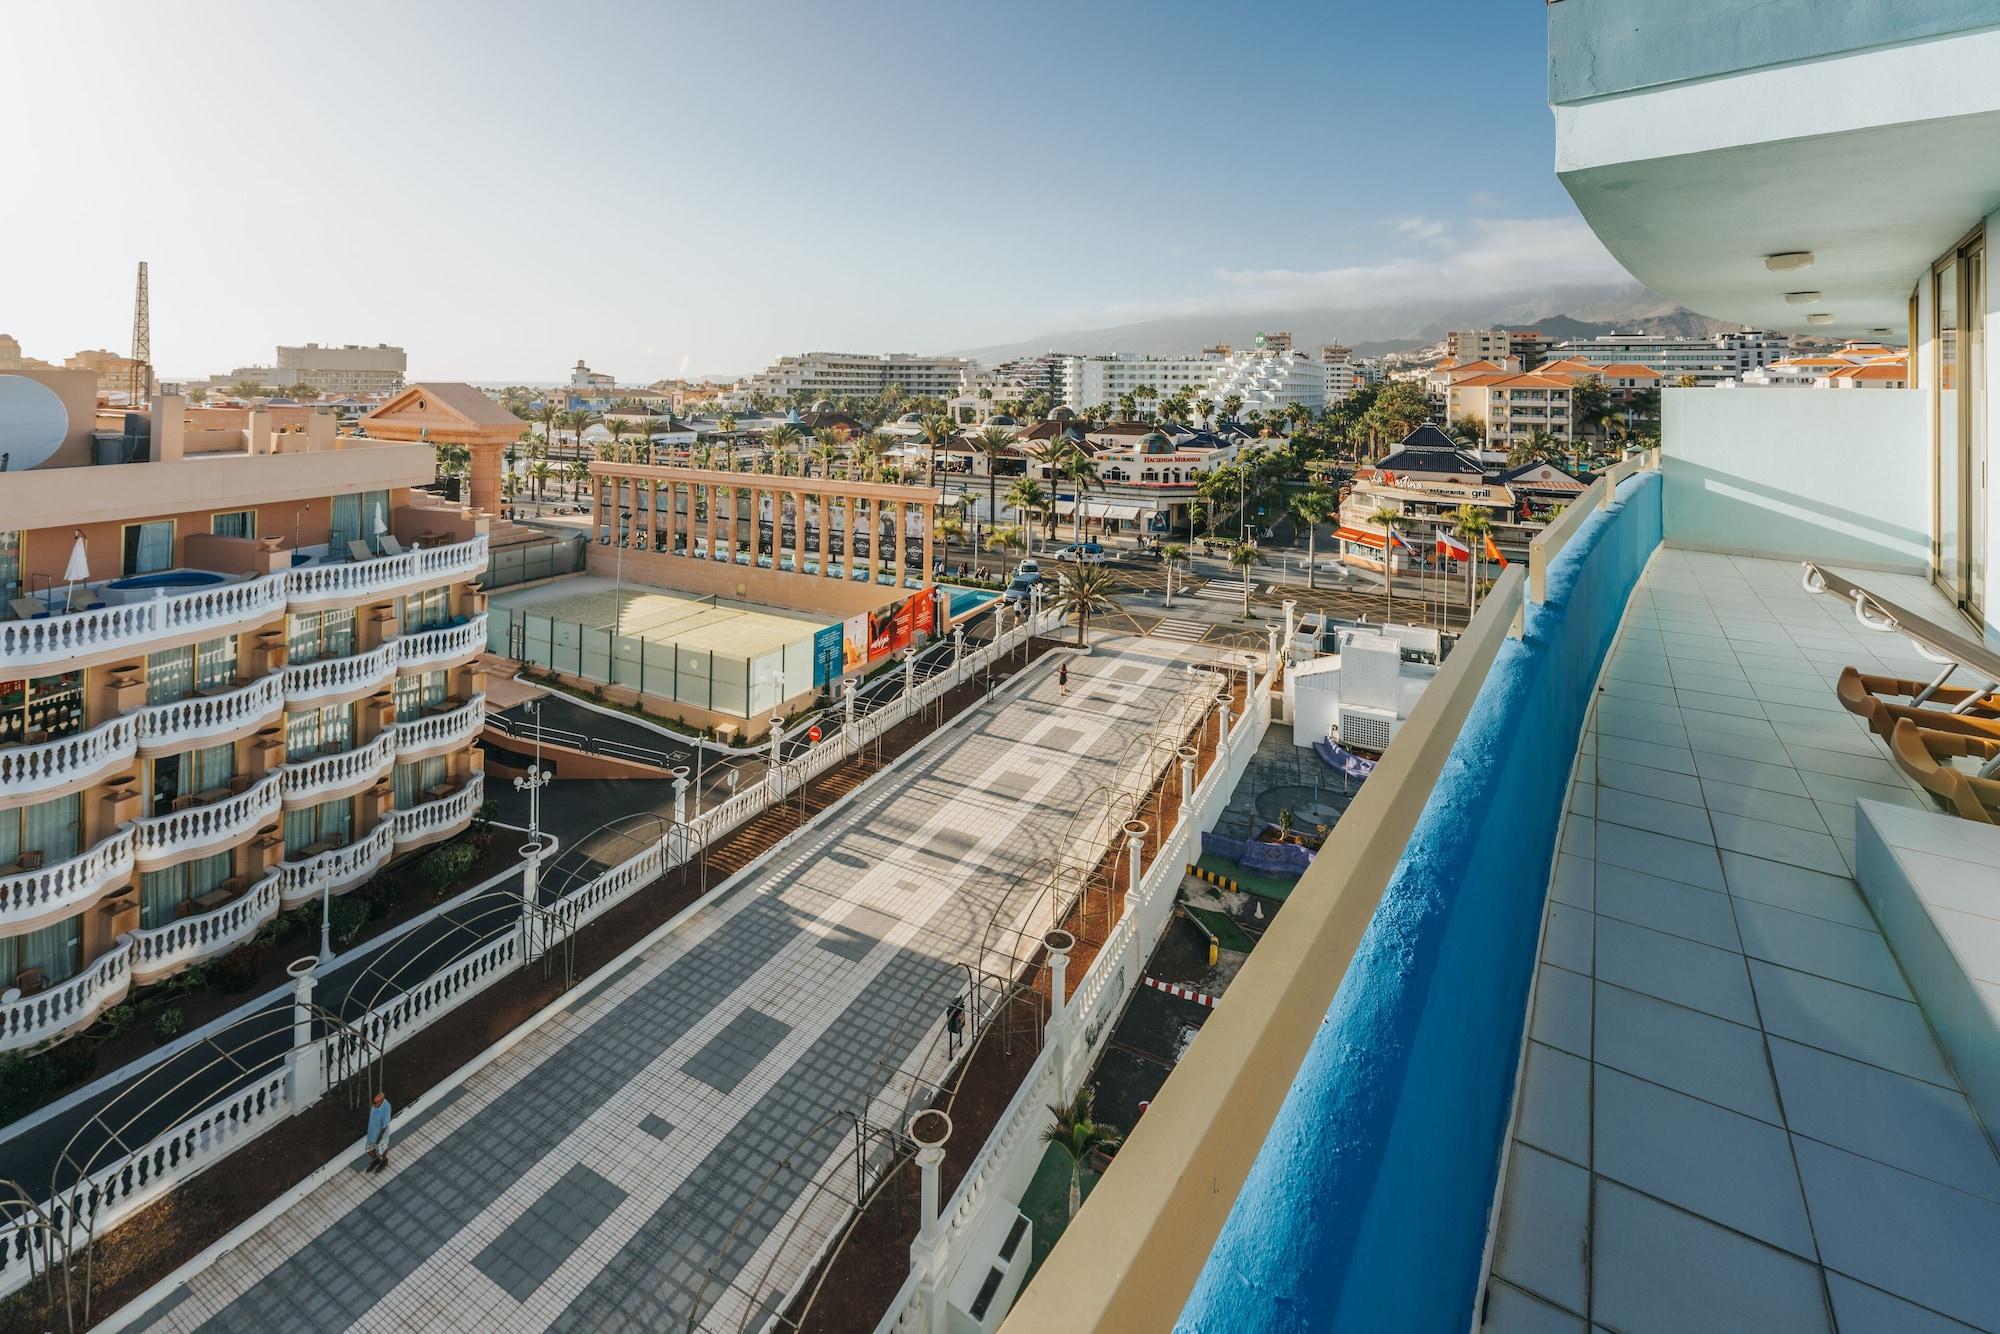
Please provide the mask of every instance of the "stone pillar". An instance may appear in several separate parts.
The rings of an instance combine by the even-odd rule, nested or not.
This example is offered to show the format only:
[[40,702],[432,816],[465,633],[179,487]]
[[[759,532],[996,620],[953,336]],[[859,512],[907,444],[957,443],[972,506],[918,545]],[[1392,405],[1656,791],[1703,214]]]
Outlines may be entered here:
[[818,535],[817,540],[818,572],[820,577],[827,577],[829,557],[829,535],[831,527],[832,513],[831,505],[826,493],[822,492],[816,495],[818,514]]
[[503,456],[504,445],[486,442],[470,444],[467,480],[469,506],[474,510],[497,515],[501,507]]
[[535,913],[539,906],[538,876],[542,845],[532,841],[521,849],[524,859],[521,898],[521,919],[522,937],[521,960],[524,965],[538,956],[534,926]]
[[1228,743],[1231,699],[1229,693],[1225,690],[1218,694],[1218,754],[1225,750]]
[[917,1275],[919,1300],[923,1315],[923,1328],[933,1334],[943,1334],[947,1328],[946,1307],[943,1290],[950,1255],[940,1228],[941,1167],[952,1126],[949,1116],[939,1109],[925,1109],[912,1117],[905,1131],[916,1146],[915,1156],[920,1172],[920,1230],[911,1247],[912,1270]]
[[781,746],[784,734],[782,723],[774,713],[769,734],[768,779],[772,800],[778,800],[784,796],[784,785],[781,767]]
[[917,651],[913,647],[905,650],[903,663],[904,691],[906,697],[913,697],[916,686],[914,665]]
[[721,517],[719,513],[719,487],[705,482],[702,487],[703,500],[706,508],[706,544],[707,558],[712,561],[719,558]]
[[1137,902],[1141,891],[1142,873],[1142,855],[1147,828],[1142,821],[1132,820],[1125,823],[1124,827],[1128,860],[1128,886],[1126,911],[1130,911]]
[[1293,599],[1286,599],[1283,603],[1283,643],[1288,652],[1296,631],[1296,616],[1297,602]]
[[855,751],[857,738],[855,733],[856,709],[858,690],[858,682],[856,678],[850,677],[844,680],[842,695],[843,723],[843,740],[847,754],[851,756]]
[[793,542],[794,570],[802,575],[805,571],[807,518],[806,495],[805,490],[797,490],[791,493],[794,507],[794,537]]
[[299,1114],[318,1101],[324,1090],[324,1070],[318,1049],[313,1040],[313,1012],[314,976],[318,963],[317,958],[307,957],[296,961],[287,968],[295,983],[292,1040],[286,1059],[287,1090],[293,1116]]
[[920,584],[927,585],[932,581],[935,564],[934,544],[937,520],[935,503],[927,502],[921,508],[923,526],[922,547],[923,552]]
[[1197,784],[1196,769],[1198,752],[1193,746],[1183,746],[1178,749],[1182,783],[1181,800],[1184,811],[1192,799],[1192,795]]
[[1066,987],[1066,973],[1069,955],[1075,944],[1073,934],[1056,928],[1045,934],[1044,941],[1051,973],[1051,1008],[1046,1039],[1053,1052],[1053,1069],[1058,1099],[1066,1099],[1069,1093],[1067,1078],[1067,1058],[1069,1017]]
[[649,479],[645,484],[647,492],[647,548],[649,551],[658,549],[659,525],[658,511],[659,501],[659,481]]
[[954,679],[955,684],[963,682],[963,664],[965,655],[964,636],[964,629],[962,625],[952,627]]

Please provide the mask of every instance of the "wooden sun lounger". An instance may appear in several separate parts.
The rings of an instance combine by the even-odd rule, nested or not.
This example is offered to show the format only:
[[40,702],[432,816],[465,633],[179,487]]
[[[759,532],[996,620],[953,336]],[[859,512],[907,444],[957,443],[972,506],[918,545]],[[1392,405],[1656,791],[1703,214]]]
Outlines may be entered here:
[[1941,799],[1960,817],[1991,824],[2000,824],[2000,780],[1968,774],[1948,764],[1954,758],[1969,758],[1982,761],[1987,770],[2000,762],[2000,740],[1925,730],[1907,717],[1896,722],[1890,737],[1890,748],[1899,767],[1921,786]]
[[[1851,666],[1843,669],[1835,691],[1844,708],[1866,720],[1871,730],[1887,741],[1899,720],[1907,719],[1924,729],[2000,739],[2000,709],[1989,694],[1950,686],[1936,688],[1929,697],[1941,707],[1926,708],[1898,702],[1922,697],[1928,683],[1863,673]],[[1967,712],[1953,711],[1963,704]]]

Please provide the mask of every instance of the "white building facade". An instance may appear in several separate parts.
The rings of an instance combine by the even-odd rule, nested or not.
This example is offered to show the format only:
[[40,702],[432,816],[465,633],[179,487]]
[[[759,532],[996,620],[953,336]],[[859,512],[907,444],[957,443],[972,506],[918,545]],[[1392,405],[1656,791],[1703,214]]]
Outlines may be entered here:
[[814,398],[875,397],[893,384],[912,396],[948,399],[977,390],[978,364],[967,358],[885,354],[813,352],[782,357],[766,370],[745,380],[737,389],[737,398],[760,392],[783,398],[799,392]]

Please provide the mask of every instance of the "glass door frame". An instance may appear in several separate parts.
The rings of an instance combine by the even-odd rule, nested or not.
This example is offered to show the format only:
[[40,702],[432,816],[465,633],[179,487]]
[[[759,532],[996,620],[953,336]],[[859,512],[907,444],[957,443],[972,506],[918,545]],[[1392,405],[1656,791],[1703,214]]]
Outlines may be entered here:
[[[1932,452],[1932,580],[1975,625],[1981,622],[1980,592],[1987,553],[1983,548],[1990,540],[1984,513],[1983,479],[1987,463],[1983,419],[1991,409],[1985,371],[1986,335],[1983,305],[1985,283],[1985,236],[1983,222],[1941,255],[1930,268],[1930,334],[1936,360],[1930,388]],[[1943,355],[1943,282],[1948,272],[1954,309],[1952,373],[1947,387]],[[1948,460],[1956,481],[1952,498],[1952,550],[1945,550],[1945,482]],[[1947,388],[1956,397],[1949,440],[1945,436],[1942,403]]]

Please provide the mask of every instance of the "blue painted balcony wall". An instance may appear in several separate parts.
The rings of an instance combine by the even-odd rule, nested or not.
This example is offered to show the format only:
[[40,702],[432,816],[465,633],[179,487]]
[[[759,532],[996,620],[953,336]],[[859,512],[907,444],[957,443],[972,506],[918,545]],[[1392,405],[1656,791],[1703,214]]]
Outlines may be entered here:
[[1592,515],[1550,567],[1546,600],[1526,607],[1523,639],[1503,644],[1401,860],[1178,1324],[1185,1331],[1462,1330],[1470,1323],[1499,1155],[1511,1099],[1542,912],[1564,797],[1594,684],[1633,587],[1662,535],[1661,481],[1657,473],[1640,473],[1623,484],[1616,502]]

